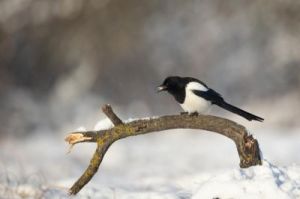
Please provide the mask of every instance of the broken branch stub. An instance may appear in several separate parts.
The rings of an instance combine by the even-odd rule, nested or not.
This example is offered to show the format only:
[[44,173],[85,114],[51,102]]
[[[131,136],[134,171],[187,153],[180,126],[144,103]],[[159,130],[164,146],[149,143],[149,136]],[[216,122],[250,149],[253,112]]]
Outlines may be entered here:
[[105,105],[102,110],[115,126],[111,129],[96,131],[74,132],[68,135],[65,140],[72,145],[83,142],[97,142],[97,148],[92,158],[88,167],[79,179],[72,186],[68,192],[72,195],[77,194],[91,179],[97,171],[106,152],[111,144],[117,140],[131,136],[166,130],[179,128],[186,129],[199,129],[214,132],[225,136],[234,141],[237,149],[240,160],[240,168],[247,168],[256,165],[260,165],[262,164],[258,142],[247,132],[246,128],[230,120],[214,116],[206,115],[175,115],[163,116],[155,118],[145,119],[138,119],[124,124],[121,119],[114,113],[110,105]]

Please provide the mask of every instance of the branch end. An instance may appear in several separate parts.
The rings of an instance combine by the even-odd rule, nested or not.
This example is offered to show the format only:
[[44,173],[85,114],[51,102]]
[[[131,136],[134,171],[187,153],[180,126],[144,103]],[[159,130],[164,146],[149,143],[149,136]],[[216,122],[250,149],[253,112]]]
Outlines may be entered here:
[[90,137],[84,136],[83,133],[77,132],[79,133],[75,132],[70,134],[65,138],[65,141],[69,143],[70,145],[74,145],[78,143],[92,140],[92,138]]

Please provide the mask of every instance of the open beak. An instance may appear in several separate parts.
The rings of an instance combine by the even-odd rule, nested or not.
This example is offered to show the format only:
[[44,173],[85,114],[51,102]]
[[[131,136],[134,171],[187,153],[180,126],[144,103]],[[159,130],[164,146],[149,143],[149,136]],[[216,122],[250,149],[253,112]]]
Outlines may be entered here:
[[167,90],[167,87],[163,85],[162,85],[158,87],[157,88],[157,92],[159,92]]

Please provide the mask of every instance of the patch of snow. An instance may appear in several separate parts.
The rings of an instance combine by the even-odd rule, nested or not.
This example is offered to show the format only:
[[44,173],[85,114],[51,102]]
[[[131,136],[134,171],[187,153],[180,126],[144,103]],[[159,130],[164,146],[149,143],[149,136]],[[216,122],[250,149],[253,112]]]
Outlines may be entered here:
[[137,120],[147,120],[156,119],[160,117],[158,116],[152,116],[150,117],[133,118],[129,118],[123,122],[127,123]]
[[94,130],[104,130],[112,128],[114,126],[111,121],[107,118],[99,121],[98,121],[94,127]]
[[85,127],[81,126],[77,128],[76,131],[87,131]]
[[262,166],[257,166],[246,169],[230,169],[222,171],[210,172],[201,172],[186,176],[178,174],[179,175],[167,178],[158,176],[154,176],[143,178],[142,176],[128,179],[117,185],[108,181],[95,183],[86,187],[78,194],[77,198],[112,198],[125,199],[129,198],[144,199],[148,198],[159,199],[163,199],[167,198],[174,199],[182,198],[201,199],[211,199],[215,198],[226,199],[251,199],[255,198],[264,199],[295,199],[300,198],[300,187],[299,180],[300,167],[290,166],[292,167],[278,167],[264,160]]
[[[295,180],[293,175],[289,175],[288,172],[290,168],[281,168],[271,164],[265,159],[262,166],[257,166],[247,169],[238,169],[230,170],[221,174],[215,176],[204,182],[199,182],[200,186],[197,188],[195,193],[192,198],[194,199],[203,198],[220,198],[224,199],[228,198],[238,198],[242,199],[263,198],[267,199],[270,198],[276,199],[276,198],[280,199],[299,198],[300,196],[300,184]],[[300,168],[297,169],[300,171]]]

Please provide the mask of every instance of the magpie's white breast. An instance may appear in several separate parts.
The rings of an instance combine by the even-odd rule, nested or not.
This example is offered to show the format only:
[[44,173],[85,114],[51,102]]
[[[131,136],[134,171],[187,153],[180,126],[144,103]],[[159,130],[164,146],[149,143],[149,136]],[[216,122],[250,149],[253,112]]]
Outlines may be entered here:
[[192,113],[196,112],[201,113],[206,113],[209,109],[211,105],[211,102],[201,97],[196,95],[193,91],[197,90],[200,91],[207,91],[208,89],[207,87],[203,85],[198,82],[190,82],[186,85],[185,90],[185,98],[183,103],[181,104],[180,104],[184,111],[189,112],[187,113]]

